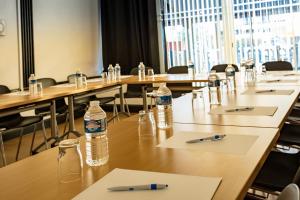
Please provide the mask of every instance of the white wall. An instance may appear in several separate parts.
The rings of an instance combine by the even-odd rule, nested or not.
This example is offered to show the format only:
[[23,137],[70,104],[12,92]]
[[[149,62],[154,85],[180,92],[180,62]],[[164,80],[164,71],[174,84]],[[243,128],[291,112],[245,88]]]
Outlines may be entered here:
[[58,81],[66,80],[67,75],[74,73],[78,67],[81,71],[89,76],[101,74],[98,66],[99,44],[99,27],[98,4],[98,0],[33,0],[34,33],[35,61],[35,65],[36,75],[39,77],[50,77],[54,78]]
[[16,0],[0,0],[0,19],[4,19],[7,25],[6,36],[0,36],[0,85],[7,85],[10,89],[14,89],[19,88],[19,63],[18,44],[18,40],[17,17],[17,9]]

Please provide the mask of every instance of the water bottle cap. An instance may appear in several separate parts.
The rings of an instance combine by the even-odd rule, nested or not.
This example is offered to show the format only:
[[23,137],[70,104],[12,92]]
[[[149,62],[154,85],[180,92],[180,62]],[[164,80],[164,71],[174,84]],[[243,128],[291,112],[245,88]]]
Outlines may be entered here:
[[100,102],[98,101],[90,101],[90,106],[99,106]]

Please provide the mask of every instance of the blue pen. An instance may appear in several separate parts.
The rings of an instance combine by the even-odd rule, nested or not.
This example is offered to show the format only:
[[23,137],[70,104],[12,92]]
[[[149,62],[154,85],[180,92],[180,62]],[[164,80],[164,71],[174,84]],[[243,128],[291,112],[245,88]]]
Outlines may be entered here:
[[108,190],[113,191],[126,191],[143,190],[156,190],[165,189],[169,186],[166,184],[149,184],[147,185],[142,185],[126,186],[118,186],[107,188]]
[[197,139],[187,141],[185,142],[190,144],[192,143],[196,143],[206,141],[217,141],[222,139],[227,135],[213,135],[215,136],[208,137]]

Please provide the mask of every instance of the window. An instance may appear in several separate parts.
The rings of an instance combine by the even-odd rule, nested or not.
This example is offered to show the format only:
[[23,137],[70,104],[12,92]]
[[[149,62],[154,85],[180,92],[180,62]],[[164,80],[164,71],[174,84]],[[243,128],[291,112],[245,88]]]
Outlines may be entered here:
[[[300,4],[299,0],[240,0],[226,1],[229,4],[221,5],[225,1],[218,0],[161,0],[162,13],[163,19],[163,28],[165,33],[166,55],[168,68],[173,66],[186,65],[188,60],[192,60],[196,67],[197,72],[208,71],[213,65],[228,62],[229,59],[239,63],[244,59],[254,58],[258,66],[266,61],[277,60],[287,60],[300,69],[300,30],[297,19],[300,19]],[[231,45],[225,44],[225,39],[226,35],[232,36],[229,38],[234,38],[233,42],[234,50]],[[234,51],[234,58],[225,57],[227,51]],[[223,13],[229,13],[230,16],[223,17]]]

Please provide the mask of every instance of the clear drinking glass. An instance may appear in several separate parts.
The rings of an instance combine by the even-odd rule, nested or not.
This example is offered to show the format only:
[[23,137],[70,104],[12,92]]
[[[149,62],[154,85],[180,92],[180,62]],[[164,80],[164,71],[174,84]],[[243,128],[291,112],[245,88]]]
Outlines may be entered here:
[[107,77],[107,72],[102,72],[101,75],[102,79],[105,79],[106,81]]
[[148,76],[154,76],[154,70],[152,69],[148,69]]
[[143,110],[139,111],[139,125],[138,129],[140,137],[141,136],[154,136],[156,133],[156,123],[154,117],[153,111],[151,110],[147,112]]
[[82,169],[83,165],[82,156],[80,150],[80,144],[78,139],[66,139],[68,140],[64,140],[59,143],[58,166],[58,171],[59,181],[62,183],[66,183],[80,180],[82,176]]
[[42,96],[43,94],[43,87],[42,83],[38,82],[37,85],[37,92],[38,96]]

